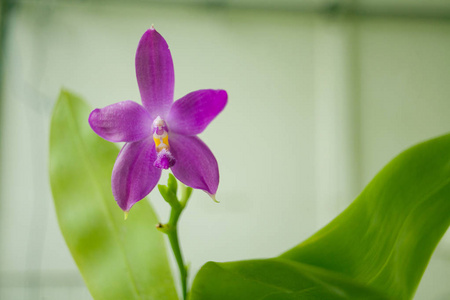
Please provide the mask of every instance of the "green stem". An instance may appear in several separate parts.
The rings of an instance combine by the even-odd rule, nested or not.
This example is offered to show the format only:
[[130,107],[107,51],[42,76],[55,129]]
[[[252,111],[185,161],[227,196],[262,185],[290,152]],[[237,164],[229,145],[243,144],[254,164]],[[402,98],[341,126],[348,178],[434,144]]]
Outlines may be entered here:
[[182,299],[187,300],[187,280],[188,274],[187,267],[185,266],[179,242],[177,225],[180,215],[186,206],[192,191],[192,188],[187,187],[181,183],[181,198],[180,202],[176,196],[177,188],[177,184],[175,179],[173,176],[169,176],[169,181],[168,186],[158,186],[162,196],[171,206],[171,211],[169,221],[166,225],[159,224],[157,227],[160,231],[167,234],[173,252],[180,272],[180,278],[182,289]]
[[179,244],[178,236],[178,232],[176,227],[172,228],[171,228],[167,234],[169,239],[172,250],[176,259],[180,274],[180,278],[182,287],[182,296],[184,300],[186,300],[187,294],[187,270],[184,263],[183,258]]

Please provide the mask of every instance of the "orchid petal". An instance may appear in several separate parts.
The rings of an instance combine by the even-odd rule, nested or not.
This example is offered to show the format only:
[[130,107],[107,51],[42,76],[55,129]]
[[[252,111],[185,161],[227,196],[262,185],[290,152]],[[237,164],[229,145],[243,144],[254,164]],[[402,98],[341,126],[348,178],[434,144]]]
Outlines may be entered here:
[[151,134],[152,126],[152,120],[148,112],[140,105],[132,101],[125,101],[113,104],[100,109],[96,109],[92,111],[89,117],[89,123],[94,132],[95,132],[101,137],[112,142],[133,142],[141,140],[147,137]]
[[223,90],[217,90],[207,89],[192,92],[177,100],[172,106],[167,118],[167,122],[169,125],[171,131],[177,133],[185,135],[195,135],[201,133],[207,126],[224,108],[227,103],[227,92]]
[[158,182],[161,175],[161,170],[152,166],[156,158],[156,152],[153,140],[149,138],[136,142],[125,144],[118,156],[113,169],[112,178],[112,191],[115,199],[120,208],[126,212],[129,211],[134,204],[148,195]]
[[219,184],[219,173],[217,161],[209,148],[197,136],[187,136],[175,134],[170,137],[171,151],[176,160],[175,164],[171,169],[176,178],[186,185],[196,189],[202,189],[211,195],[215,195]]
[[144,33],[139,43],[136,54],[135,64],[137,80],[143,105],[149,112],[153,120],[158,116],[165,117],[167,114],[173,101],[174,83],[174,69],[171,54],[168,45],[162,36],[152,27]]

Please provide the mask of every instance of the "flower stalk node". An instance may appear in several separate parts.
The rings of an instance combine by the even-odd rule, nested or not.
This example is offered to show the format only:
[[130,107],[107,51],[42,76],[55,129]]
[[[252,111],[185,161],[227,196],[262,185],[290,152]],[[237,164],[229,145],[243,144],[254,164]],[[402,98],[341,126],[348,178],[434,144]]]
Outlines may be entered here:
[[157,224],[156,225],[156,229],[161,232],[167,234],[176,230],[176,227],[170,226],[172,225],[159,223]]

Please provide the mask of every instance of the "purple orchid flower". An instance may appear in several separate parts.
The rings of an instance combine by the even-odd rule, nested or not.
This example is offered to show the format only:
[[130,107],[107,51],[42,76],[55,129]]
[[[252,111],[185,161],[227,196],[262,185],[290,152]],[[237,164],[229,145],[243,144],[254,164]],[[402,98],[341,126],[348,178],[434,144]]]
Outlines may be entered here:
[[203,141],[197,137],[224,108],[227,102],[227,91],[210,89],[193,91],[173,103],[174,81],[174,71],[172,57],[166,41],[153,27],[142,36],[137,49],[135,63],[137,79],[143,106],[132,101],[124,101],[91,111],[89,118],[89,125],[99,136],[111,142],[126,142],[116,160],[112,174],[112,191],[116,201],[121,209],[128,212],[134,204],[149,194],[159,181],[162,170],[170,168],[177,179],[188,186],[205,191],[214,199],[219,183],[218,164],[213,154]]

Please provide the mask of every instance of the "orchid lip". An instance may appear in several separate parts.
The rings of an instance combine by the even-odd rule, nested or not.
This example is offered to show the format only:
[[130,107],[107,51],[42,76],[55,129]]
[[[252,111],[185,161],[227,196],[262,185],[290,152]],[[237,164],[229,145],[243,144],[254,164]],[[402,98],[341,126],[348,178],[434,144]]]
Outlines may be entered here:
[[175,164],[176,160],[175,159],[170,151],[169,138],[169,131],[166,122],[158,115],[153,122],[153,137],[157,154],[157,157],[153,165],[157,168],[163,169],[167,169],[171,167]]
[[171,152],[165,149],[162,149],[161,151],[157,153],[157,157],[155,161],[154,162],[153,166],[160,169],[167,169],[171,167],[175,164],[176,161]]

